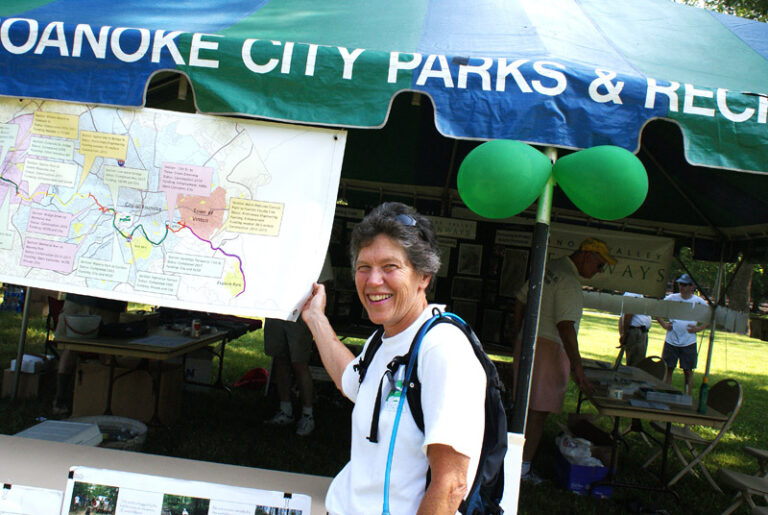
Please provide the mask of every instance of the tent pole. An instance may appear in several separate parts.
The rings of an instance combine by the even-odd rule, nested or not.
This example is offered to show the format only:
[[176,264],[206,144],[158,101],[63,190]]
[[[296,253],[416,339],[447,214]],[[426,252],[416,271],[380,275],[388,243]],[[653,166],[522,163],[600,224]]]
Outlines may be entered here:
[[706,400],[708,388],[708,379],[710,371],[713,347],[716,329],[715,317],[716,313],[716,309],[719,305],[721,301],[724,270],[725,241],[722,242],[720,260],[715,281],[715,292],[714,296],[715,300],[711,305],[712,309],[710,320],[710,329],[707,355],[705,371],[702,382],[699,399],[699,410],[703,412],[706,410]]
[[20,331],[19,342],[17,348],[16,365],[11,400],[14,401],[17,399],[21,375],[22,364],[24,353],[30,305],[30,301],[31,287],[25,287],[24,304]]
[[[541,300],[541,294],[546,264],[554,182],[551,174],[539,198],[536,222],[533,233],[531,260],[531,269],[527,299],[524,317],[523,332],[520,353],[520,360],[516,380],[516,393],[510,421],[510,431],[524,435],[526,426],[530,387]],[[544,151],[553,163],[557,160],[557,152],[555,148],[549,147]]]

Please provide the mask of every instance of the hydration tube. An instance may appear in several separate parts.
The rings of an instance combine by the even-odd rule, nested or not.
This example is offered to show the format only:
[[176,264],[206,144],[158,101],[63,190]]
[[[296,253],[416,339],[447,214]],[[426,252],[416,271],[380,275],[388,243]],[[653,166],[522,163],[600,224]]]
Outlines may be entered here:
[[422,341],[425,334],[441,316],[446,316],[452,318],[465,325],[467,323],[458,316],[452,313],[438,313],[424,323],[417,334],[406,371],[391,434],[385,472],[383,499],[382,515],[391,515],[389,509],[389,499],[391,467],[392,463],[396,438],[400,420],[413,367]]

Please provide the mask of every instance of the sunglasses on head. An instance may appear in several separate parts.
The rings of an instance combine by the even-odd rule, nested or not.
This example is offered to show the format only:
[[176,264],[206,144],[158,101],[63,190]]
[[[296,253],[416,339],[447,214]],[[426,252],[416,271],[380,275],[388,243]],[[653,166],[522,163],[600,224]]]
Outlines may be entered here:
[[406,226],[416,226],[417,224],[416,220],[412,217],[410,215],[404,214],[399,214],[395,216],[395,219],[402,224]]

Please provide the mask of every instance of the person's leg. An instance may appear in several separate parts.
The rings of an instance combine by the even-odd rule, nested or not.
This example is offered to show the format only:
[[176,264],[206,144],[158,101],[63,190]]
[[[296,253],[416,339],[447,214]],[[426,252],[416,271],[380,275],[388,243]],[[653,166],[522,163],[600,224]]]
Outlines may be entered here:
[[273,379],[278,395],[279,400],[281,404],[286,402],[290,404],[291,370],[291,365],[290,360],[287,356],[277,355],[273,357],[272,369]]
[[684,394],[691,395],[692,390],[693,374],[693,370],[689,369],[683,369],[684,376],[685,382],[685,387]]
[[523,450],[523,462],[531,462],[536,454],[543,432],[545,423],[549,413],[540,411],[528,410],[528,414],[525,431],[525,442]]
[[697,365],[697,348],[695,343],[684,347],[680,348],[680,367],[684,370],[685,386],[685,393],[691,395],[693,383],[693,371]]
[[666,367],[666,372],[664,380],[666,384],[671,384],[672,379],[672,375],[677,364],[678,358],[677,348],[665,342],[663,348],[662,355],[662,359],[665,363]]
[[312,354],[313,340],[311,333],[302,319],[294,323],[288,324],[287,331],[292,365],[298,388],[302,405],[302,415],[297,424],[297,434],[301,436],[307,436],[313,431],[315,426],[313,414],[313,383],[309,367]]
[[291,364],[284,327],[285,322],[269,318],[265,320],[264,331],[265,353],[272,357],[271,377],[269,381],[275,385],[280,403],[279,411],[266,423],[278,425],[284,425],[294,422],[293,411],[290,395],[291,377]]
[[627,366],[633,366],[646,357],[647,347],[647,332],[635,329],[631,329],[628,335],[627,342]]
[[307,363],[293,363],[292,365],[297,384],[299,391],[302,407],[307,408],[311,408],[313,403],[313,383],[309,367]]
[[53,415],[58,416],[68,414],[71,410],[73,400],[74,386],[74,376],[76,369],[78,356],[74,351],[64,350],[60,354],[56,382],[56,391],[52,411]]

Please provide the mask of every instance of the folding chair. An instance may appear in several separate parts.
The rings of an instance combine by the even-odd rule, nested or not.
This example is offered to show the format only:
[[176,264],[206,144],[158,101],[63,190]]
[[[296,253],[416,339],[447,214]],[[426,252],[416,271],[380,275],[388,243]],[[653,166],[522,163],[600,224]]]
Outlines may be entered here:
[[58,321],[64,305],[64,300],[60,300],[54,297],[48,296],[48,314],[46,320],[46,338],[44,348],[46,354],[52,354],[59,358],[59,353],[56,347],[53,336],[54,336]]
[[660,356],[648,356],[633,366],[644,371],[650,375],[660,380],[664,380],[666,373],[666,365]]
[[[699,469],[710,484],[717,492],[722,493],[720,487],[716,484],[703,462],[703,458],[712,451],[727,432],[740,408],[743,395],[742,388],[738,381],[729,378],[719,381],[709,391],[707,406],[728,417],[716,436],[710,440],[702,437],[685,426],[672,426],[670,431],[672,439],[672,450],[683,465],[682,469],[668,482],[668,486],[672,486],[683,477],[686,473],[691,472],[698,476],[695,468]],[[651,426],[659,432],[665,432],[665,426],[657,422],[651,422]],[[687,448],[691,458],[687,459],[680,449],[678,442],[682,442]],[[662,450],[658,450],[643,466],[644,469],[661,454]],[[704,446],[698,451],[696,446]]]
[[752,498],[753,495],[762,495],[765,500],[768,501],[768,450],[761,449],[749,446],[742,448],[744,452],[756,458],[758,462],[759,470],[758,474],[754,476],[723,468],[719,469],[719,479],[724,483],[738,490],[734,497],[734,501],[723,513],[723,515],[731,513],[735,510],[745,501],[752,509],[753,513],[759,512],[759,509],[764,509],[768,514],[768,508],[756,506]]

